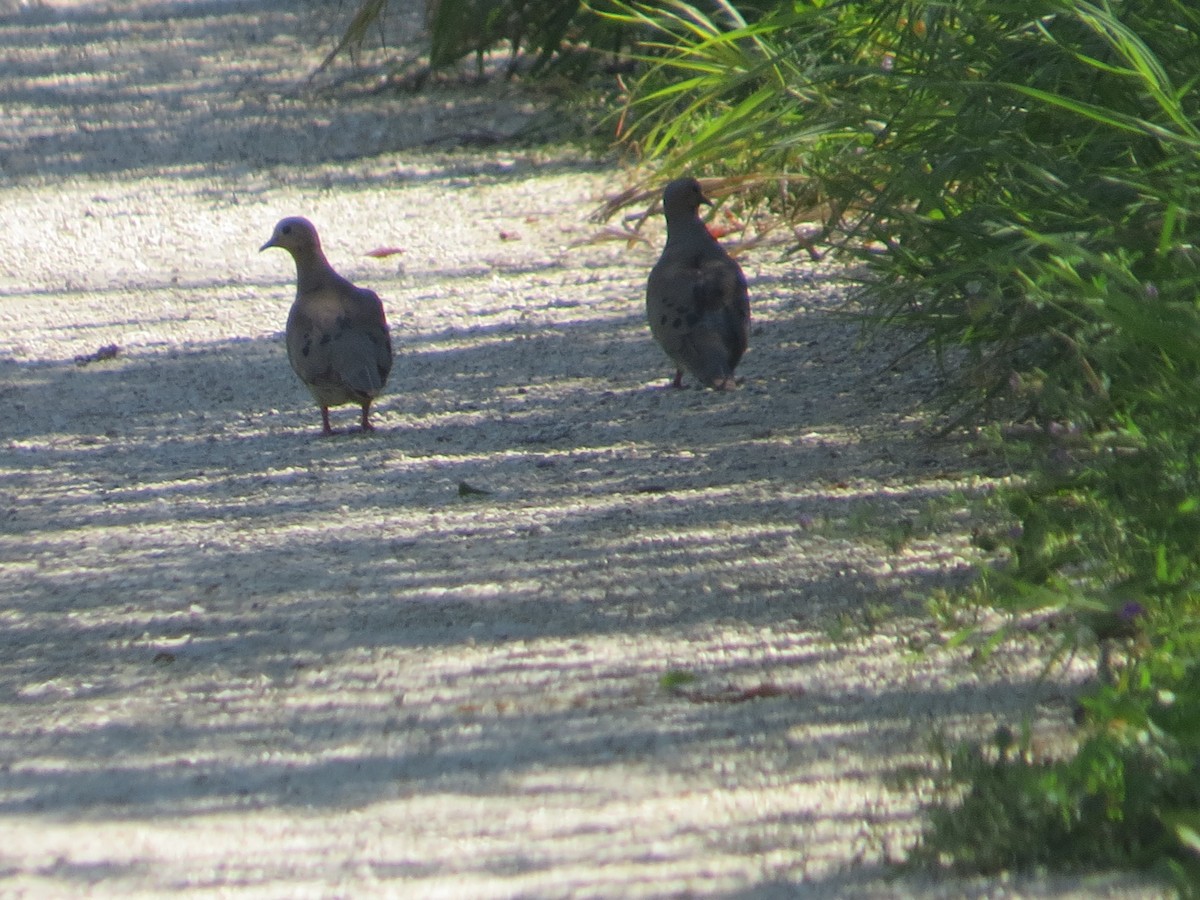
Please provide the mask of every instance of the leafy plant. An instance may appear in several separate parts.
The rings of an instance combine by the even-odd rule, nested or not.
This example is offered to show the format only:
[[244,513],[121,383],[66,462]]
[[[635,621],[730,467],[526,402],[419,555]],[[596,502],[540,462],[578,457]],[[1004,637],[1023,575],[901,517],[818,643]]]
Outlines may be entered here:
[[[1038,759],[1031,753],[1028,733],[1018,742],[1003,728],[994,746],[970,745],[940,751],[951,782],[963,786],[962,798],[931,809],[924,837],[908,861],[910,866],[969,872],[994,873],[1016,869],[1148,868],[1172,877],[1186,891],[1200,884],[1200,848],[1195,841],[1200,820],[1200,749],[1198,668],[1194,666],[1167,679],[1178,690],[1166,691],[1162,672],[1151,676],[1161,687],[1156,697],[1133,694],[1119,685],[1106,686],[1085,701],[1087,735],[1067,760]],[[1122,673],[1122,680],[1149,675],[1141,665]]]

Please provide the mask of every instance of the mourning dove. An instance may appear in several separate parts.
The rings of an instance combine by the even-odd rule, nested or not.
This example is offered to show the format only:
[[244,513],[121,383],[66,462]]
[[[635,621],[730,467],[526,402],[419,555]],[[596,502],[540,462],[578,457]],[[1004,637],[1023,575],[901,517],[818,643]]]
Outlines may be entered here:
[[348,403],[360,404],[362,431],[373,431],[369,418],[370,403],[382,392],[392,366],[393,352],[382,302],[374,292],[356,286],[333,270],[323,253],[315,226],[303,217],[289,217],[278,222],[271,237],[259,250],[275,247],[287,250],[295,260],[297,275],[297,293],[286,324],[286,344],[289,362],[320,406],[324,435],[332,434],[328,407]]
[[697,212],[701,204],[710,205],[695,178],[681,178],[667,185],[662,196],[668,236],[663,252],[650,273],[647,285],[647,313],[651,334],[678,368],[672,386],[680,388],[685,370],[708,387],[721,390],[734,388],[733,372],[748,346],[749,306],[746,282],[740,267],[711,235]]

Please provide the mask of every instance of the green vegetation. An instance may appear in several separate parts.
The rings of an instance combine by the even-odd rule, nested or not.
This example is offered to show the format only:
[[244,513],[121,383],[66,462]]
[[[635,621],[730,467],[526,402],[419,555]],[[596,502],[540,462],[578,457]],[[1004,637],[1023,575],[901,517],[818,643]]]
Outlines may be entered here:
[[[1095,735],[1084,742],[1072,758],[1063,762],[1032,758],[1026,742],[1018,742],[1008,729],[998,729],[991,746],[981,745],[941,748],[943,761],[954,777],[969,786],[960,801],[930,810],[929,840],[917,849],[908,865],[946,867],[961,873],[996,874],[1014,869],[1084,869],[1097,867],[1145,868],[1172,877],[1183,889],[1195,882],[1198,873],[1192,856],[1197,838],[1196,804],[1200,801],[1200,787],[1189,768],[1159,746],[1113,741]],[[1105,714],[1121,716],[1116,709]]]
[[[1200,8],[1191,0],[959,0],[858,3],[815,0],[775,3],[591,0],[591,5],[559,4],[608,27],[633,47],[618,131],[623,145],[647,163],[646,185],[685,172],[725,176],[742,199],[784,223],[820,215],[829,240],[862,266],[860,299],[872,327],[905,327],[956,372],[952,402],[962,419],[1004,421],[1004,451],[1027,476],[1005,496],[1014,527],[985,538],[1009,546],[970,597],[1019,616],[1036,610],[1057,624],[1056,656],[1084,646],[1102,658],[1101,679],[1083,700],[1077,747],[1067,760],[1033,759],[1028,738],[948,754],[950,776],[965,783],[962,802],[934,812],[918,858],[925,863],[983,872],[1016,867],[1155,867],[1172,871],[1182,885],[1200,883],[1200,246]],[[563,34],[545,33],[538,58]]]

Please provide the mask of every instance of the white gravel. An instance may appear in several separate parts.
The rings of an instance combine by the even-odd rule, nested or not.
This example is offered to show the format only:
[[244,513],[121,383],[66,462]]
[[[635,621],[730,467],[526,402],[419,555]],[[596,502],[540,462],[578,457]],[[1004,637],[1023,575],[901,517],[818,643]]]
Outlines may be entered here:
[[[891,868],[916,841],[929,783],[895,779],[900,767],[928,767],[927,742],[936,731],[976,737],[1027,712],[1047,735],[1059,732],[1084,663],[1041,683],[1038,654],[1014,649],[984,668],[955,653],[914,654],[934,638],[923,604],[933,590],[962,582],[976,563],[967,498],[995,484],[956,444],[921,437],[934,376],[920,363],[887,366],[897,348],[860,348],[855,327],[835,314],[846,290],[837,266],[748,255],[755,326],[737,393],[665,390],[670,368],[643,325],[642,285],[659,245],[588,244],[588,215],[623,176],[614,166],[555,152],[450,150],[457,136],[509,135],[539,110],[513,86],[441,87],[427,93],[326,97],[298,90],[321,57],[319,16],[299,3],[0,3],[0,570],[0,896],[191,897],[1157,896],[1130,879],[897,880]],[[373,434],[319,439],[319,414],[287,366],[280,335],[293,287],[290,259],[256,249],[283,214],[312,217],[335,267],[383,295],[400,353]],[[659,679],[676,669],[696,679],[673,693]],[[420,24],[412,10],[391,20],[401,36]],[[115,343],[116,359],[75,362]]]

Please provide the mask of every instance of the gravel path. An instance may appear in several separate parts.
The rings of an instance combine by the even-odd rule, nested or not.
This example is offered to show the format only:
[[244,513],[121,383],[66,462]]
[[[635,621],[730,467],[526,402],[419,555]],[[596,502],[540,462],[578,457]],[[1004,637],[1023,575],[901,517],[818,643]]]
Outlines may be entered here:
[[[1037,656],[1013,650],[985,669],[951,653],[913,654],[935,637],[922,606],[933,590],[962,582],[976,562],[966,497],[991,488],[960,445],[920,436],[933,375],[918,363],[888,366],[897,348],[859,348],[855,328],[835,314],[846,289],[835,265],[783,262],[762,249],[745,258],[756,324],[737,393],[664,390],[670,370],[645,329],[641,292],[663,232],[649,227],[650,246],[575,243],[594,232],[586,218],[621,173],[564,152],[452,150],[454,144],[509,135],[542,113],[513,87],[441,87],[420,95],[343,94],[336,102],[299,89],[320,58],[318,11],[283,2],[0,3],[0,567],[0,895],[315,897],[710,896],[1155,896],[1121,880],[1015,879],[935,883],[892,875],[919,832],[928,783],[894,777],[901,767],[925,768],[931,734],[986,735],[998,720],[1028,713],[1053,732],[1086,665],[1039,683]],[[294,286],[290,259],[256,249],[284,214],[312,217],[335,267],[383,295],[400,353],[372,434],[319,439],[319,414],[287,366],[280,334]],[[406,13],[389,23],[403,41],[420,19]]]

